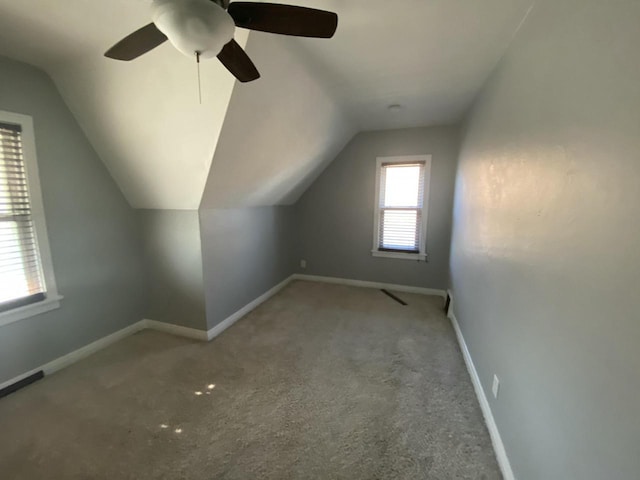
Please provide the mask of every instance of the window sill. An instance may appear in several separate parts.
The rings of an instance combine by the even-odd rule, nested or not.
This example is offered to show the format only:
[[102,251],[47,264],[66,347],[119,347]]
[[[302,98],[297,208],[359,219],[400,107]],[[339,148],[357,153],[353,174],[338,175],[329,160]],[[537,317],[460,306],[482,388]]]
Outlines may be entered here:
[[377,257],[391,258],[398,259],[417,261],[422,261],[427,262],[427,254],[421,253],[417,254],[413,253],[391,252],[386,251],[372,250],[371,252],[372,256]]
[[0,327],[27,318],[47,312],[56,309],[60,307],[60,302],[64,297],[57,295],[55,296],[49,297],[39,302],[27,305],[3,312],[0,313]]

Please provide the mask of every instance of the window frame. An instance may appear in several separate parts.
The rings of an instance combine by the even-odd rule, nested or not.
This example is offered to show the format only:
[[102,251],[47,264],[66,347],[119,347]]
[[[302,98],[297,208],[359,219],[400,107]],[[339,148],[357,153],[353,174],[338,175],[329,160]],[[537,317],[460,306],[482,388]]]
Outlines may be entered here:
[[[430,203],[430,186],[432,155],[408,155],[402,156],[377,157],[376,166],[374,206],[374,214],[373,247],[371,251],[372,256],[418,261],[428,261],[427,246],[427,232],[428,214]],[[409,252],[383,251],[379,249],[380,209],[380,193],[381,187],[380,183],[383,164],[405,164],[413,162],[424,162],[424,167],[423,172],[424,178],[423,203],[421,209],[422,224],[419,233],[420,237],[419,242],[419,252],[415,253]]]
[[53,266],[47,231],[39,175],[33,121],[32,116],[0,110],[0,122],[8,124],[20,125],[22,129],[21,136],[24,163],[32,215],[32,219],[45,289],[45,296],[43,300],[14,308],[0,313],[0,327],[16,321],[34,316],[60,307],[60,302],[63,298],[58,292]]

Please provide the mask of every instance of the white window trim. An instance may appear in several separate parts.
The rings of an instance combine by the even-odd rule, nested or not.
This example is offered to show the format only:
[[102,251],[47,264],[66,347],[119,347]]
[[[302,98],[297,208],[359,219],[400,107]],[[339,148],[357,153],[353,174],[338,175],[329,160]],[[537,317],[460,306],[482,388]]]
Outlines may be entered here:
[[33,221],[46,293],[45,300],[6,311],[0,313],[0,327],[19,320],[27,318],[58,308],[63,297],[58,293],[48,238],[41,191],[38,168],[33,121],[31,116],[15,113],[0,110],[0,122],[19,125],[22,127],[22,142],[25,167]]
[[[376,168],[375,186],[374,213],[373,247],[371,251],[372,256],[418,261],[428,261],[427,246],[426,241],[427,235],[428,213],[430,205],[429,197],[430,193],[431,165],[432,159],[432,155],[411,155],[407,156],[377,157]],[[397,163],[399,164],[411,162],[424,162],[424,185],[422,215],[422,230],[420,233],[419,253],[386,252],[378,250],[379,233],[380,223],[379,205],[380,197],[380,180],[382,163]]]

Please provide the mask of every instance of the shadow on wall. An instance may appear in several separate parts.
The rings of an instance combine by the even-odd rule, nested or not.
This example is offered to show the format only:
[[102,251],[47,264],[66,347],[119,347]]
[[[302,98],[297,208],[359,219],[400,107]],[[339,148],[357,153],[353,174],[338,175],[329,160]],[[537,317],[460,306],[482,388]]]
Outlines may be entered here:
[[203,262],[198,211],[192,210],[137,210],[138,216],[144,242],[149,292],[149,308],[145,318],[202,330],[207,330],[203,276]]
[[233,209],[200,210],[202,242],[208,329],[210,329],[284,280],[295,272],[295,248],[296,228],[293,207],[286,206]]

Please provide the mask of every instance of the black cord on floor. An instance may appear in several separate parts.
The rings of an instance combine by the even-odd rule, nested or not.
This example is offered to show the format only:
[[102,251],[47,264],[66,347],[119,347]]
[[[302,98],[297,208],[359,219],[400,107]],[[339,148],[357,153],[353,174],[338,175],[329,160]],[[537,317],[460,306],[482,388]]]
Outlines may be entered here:
[[388,291],[385,289],[381,289],[381,291],[391,298],[393,299],[404,306],[408,305],[407,303],[392,293]]

